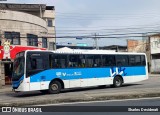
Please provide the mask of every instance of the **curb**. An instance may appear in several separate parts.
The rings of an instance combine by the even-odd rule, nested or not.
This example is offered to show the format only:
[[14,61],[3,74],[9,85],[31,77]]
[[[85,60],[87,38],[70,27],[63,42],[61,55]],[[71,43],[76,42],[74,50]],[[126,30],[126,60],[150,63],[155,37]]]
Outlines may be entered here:
[[62,103],[75,102],[79,102],[94,101],[110,100],[126,99],[141,98],[154,97],[158,97],[160,96],[160,92],[157,93],[153,92],[154,93],[150,93],[132,94],[134,93],[130,94],[126,94],[112,95],[101,95],[97,96],[99,95],[91,96],[79,97],[73,98],[69,98],[53,99],[45,99],[36,101],[34,100],[29,100],[25,102],[24,100],[24,102],[14,101],[9,103],[5,103],[5,102],[0,103],[0,107],[8,107],[6,106],[13,107],[21,107],[19,106],[23,107],[24,105],[27,106],[31,106],[35,105],[34,106],[42,104],[53,104]]

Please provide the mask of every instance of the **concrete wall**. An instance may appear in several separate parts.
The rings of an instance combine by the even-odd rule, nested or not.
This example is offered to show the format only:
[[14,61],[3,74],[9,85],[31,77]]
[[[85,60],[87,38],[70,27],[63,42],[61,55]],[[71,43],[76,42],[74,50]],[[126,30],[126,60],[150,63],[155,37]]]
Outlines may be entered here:
[[[43,14],[43,18],[55,18],[55,11],[53,10],[45,10],[45,12]],[[54,25],[55,25],[55,24],[54,23]]]
[[159,55],[160,53],[160,35],[152,35],[154,36],[150,36],[150,47],[151,61],[151,73],[160,73],[160,56],[158,59],[158,57],[154,59],[153,57],[154,53],[155,55]]
[[160,36],[156,35],[158,36],[152,36],[151,35],[150,40],[151,46],[150,44],[151,49],[150,47],[151,51],[151,55],[152,54],[160,53]]
[[[55,10],[45,10],[45,12],[43,14],[43,19],[46,20],[47,24],[48,24],[47,20],[48,21],[47,19],[51,19],[52,21],[52,23],[53,27],[47,27],[48,31],[48,32],[47,36],[51,38],[47,39],[48,41],[48,48],[49,46],[49,42],[54,42],[55,43],[56,42],[55,35],[56,34],[55,31]],[[55,48],[54,47],[54,49],[55,49]]]
[[6,10],[5,13],[1,13],[0,17],[1,21],[2,19],[7,20],[21,21],[22,22],[36,24],[45,28],[46,28],[46,22],[42,19],[40,17],[25,13],[16,11],[10,11]]
[[152,64],[151,69],[151,73],[160,73],[160,59],[153,59],[155,60],[151,60],[151,66]]
[[5,77],[4,68],[4,64],[1,60],[0,63],[0,88],[5,85]]
[[146,43],[144,41],[138,40],[129,40],[127,41],[127,45],[128,49],[127,47],[128,51],[129,52],[145,52],[146,47]]

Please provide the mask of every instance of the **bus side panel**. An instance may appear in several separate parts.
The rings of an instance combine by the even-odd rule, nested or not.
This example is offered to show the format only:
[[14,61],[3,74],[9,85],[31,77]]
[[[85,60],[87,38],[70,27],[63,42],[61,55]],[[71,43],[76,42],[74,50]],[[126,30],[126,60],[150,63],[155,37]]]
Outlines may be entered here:
[[[97,85],[113,84],[113,80],[110,76],[110,68],[84,68],[80,69],[56,69],[46,70],[37,74],[34,75],[30,77],[30,82],[32,87],[34,87],[29,89],[38,89],[37,87],[38,86],[40,90],[41,89],[48,89],[50,81],[56,78],[63,80],[65,87],[65,88],[78,87],[92,86]],[[36,87],[34,85],[36,84],[37,86]],[[42,78],[43,76],[43,80]],[[38,85],[37,84],[38,82]],[[40,87],[39,86],[40,84]]]
[[24,78],[25,75],[23,76],[17,81],[12,81],[12,87],[16,87],[18,88],[14,90],[16,91],[30,91],[30,86],[29,88],[30,84],[30,78]]
[[[43,71],[35,75],[31,76],[30,81],[31,84],[35,84],[33,85],[30,85],[36,88],[36,90],[44,89],[48,89],[50,81],[56,78],[57,78],[61,79],[64,83],[64,87],[66,88],[79,87],[93,86],[100,85],[106,85],[113,84],[113,78],[117,75],[121,75],[123,78],[124,79],[124,83],[128,83],[140,81],[147,79],[146,71],[145,66],[137,66],[133,67],[120,67],[102,68],[90,68],[66,69],[52,69]],[[35,87],[34,85],[37,84],[39,84]],[[37,86],[39,87],[38,89]],[[31,87],[30,89],[32,89]]]
[[148,79],[148,76],[147,71],[145,66],[134,66],[132,67],[124,67],[125,69],[124,74],[126,75],[123,75],[124,83],[129,83],[136,82]]

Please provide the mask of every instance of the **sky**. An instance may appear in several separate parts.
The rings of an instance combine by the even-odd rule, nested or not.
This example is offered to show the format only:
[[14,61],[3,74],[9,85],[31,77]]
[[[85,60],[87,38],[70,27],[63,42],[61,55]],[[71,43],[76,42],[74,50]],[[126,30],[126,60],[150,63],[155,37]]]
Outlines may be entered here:
[[[68,36],[68,38],[62,38],[57,39],[57,43],[64,45],[69,43],[73,44],[80,43],[84,43],[94,47],[95,43],[92,38],[85,38],[85,36],[94,36],[95,34],[101,39],[98,39],[98,46],[117,45],[126,45],[127,39],[141,39],[141,37],[133,37],[136,36],[142,36],[139,33],[155,32],[159,32],[160,28],[160,0],[8,0],[5,2],[12,3],[27,3],[46,4],[51,6],[55,6],[56,18],[55,16],[56,36]],[[78,40],[74,38],[69,38],[70,37],[79,36],[83,38],[82,40]],[[126,35],[116,35],[114,34],[128,34]],[[139,34],[130,34],[132,33],[137,33]]]

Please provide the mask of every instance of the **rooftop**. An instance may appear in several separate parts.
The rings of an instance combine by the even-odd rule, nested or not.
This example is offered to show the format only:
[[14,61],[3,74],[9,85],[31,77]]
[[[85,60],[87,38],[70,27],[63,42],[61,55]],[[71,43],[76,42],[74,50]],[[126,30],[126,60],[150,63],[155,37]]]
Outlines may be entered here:
[[46,4],[23,4],[9,3],[0,3],[0,9],[3,10],[8,10],[23,11],[39,11],[41,6],[42,11],[46,10],[50,10],[54,9],[54,6],[46,6]]

